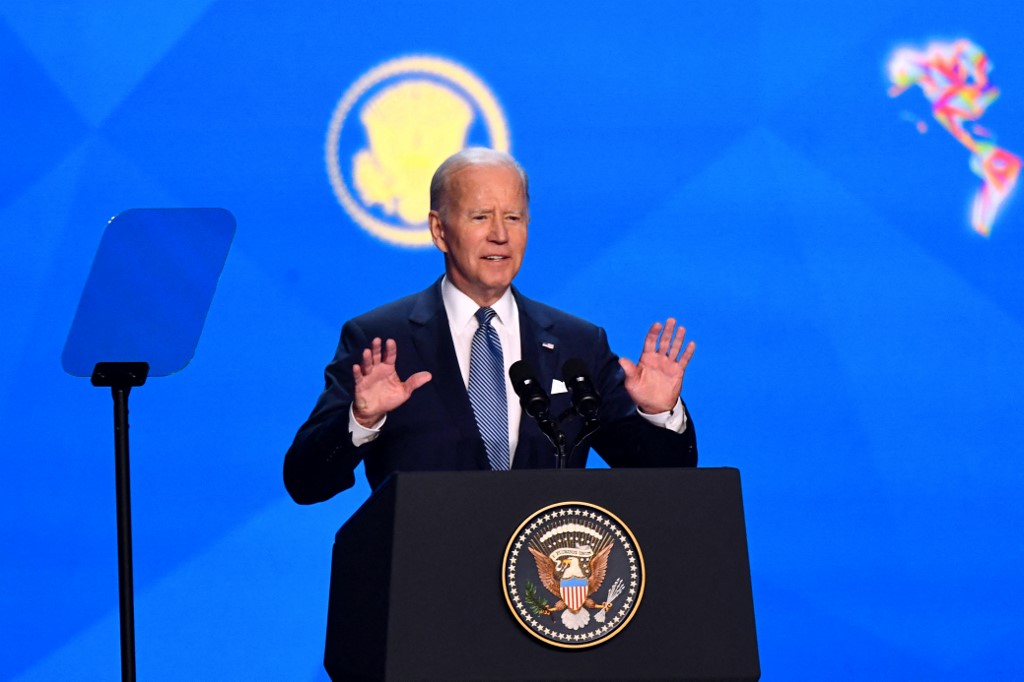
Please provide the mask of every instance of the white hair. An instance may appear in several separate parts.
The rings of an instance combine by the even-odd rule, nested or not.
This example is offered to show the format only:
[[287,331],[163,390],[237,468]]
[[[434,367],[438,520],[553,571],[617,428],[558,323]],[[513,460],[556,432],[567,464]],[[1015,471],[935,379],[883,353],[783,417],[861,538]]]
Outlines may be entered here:
[[528,176],[524,169],[510,154],[485,147],[467,147],[447,158],[437,169],[433,175],[430,185],[430,209],[443,213],[449,193],[451,177],[458,171],[469,166],[503,166],[513,168],[520,176],[527,205],[529,204],[529,197]]

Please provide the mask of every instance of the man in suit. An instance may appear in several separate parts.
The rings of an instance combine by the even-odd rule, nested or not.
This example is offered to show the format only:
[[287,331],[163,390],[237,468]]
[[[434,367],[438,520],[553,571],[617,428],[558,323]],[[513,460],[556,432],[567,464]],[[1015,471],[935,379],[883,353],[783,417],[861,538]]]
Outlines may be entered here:
[[[453,155],[438,168],[431,182],[429,224],[433,243],[444,255],[445,275],[428,288],[346,322],[335,358],[325,370],[326,386],[307,422],[300,428],[284,462],[285,487],[297,502],[307,504],[325,500],[355,484],[353,471],[361,460],[374,489],[392,472],[404,470],[454,470],[555,468],[554,449],[534,420],[524,415],[508,378],[508,368],[521,358],[534,366],[540,386],[552,388],[551,413],[557,416],[570,406],[569,397],[556,380],[567,358],[582,359],[602,397],[600,428],[569,455],[568,466],[583,468],[591,446],[612,466],[695,466],[697,457],[694,427],[680,395],[685,370],[695,349],[692,342],[683,347],[685,330],[670,319],[650,327],[638,363],[615,357],[601,328],[521,295],[511,284],[523,261],[529,220],[528,178],[511,155],[472,147]],[[572,445],[582,429],[578,419],[565,424],[566,441]]]

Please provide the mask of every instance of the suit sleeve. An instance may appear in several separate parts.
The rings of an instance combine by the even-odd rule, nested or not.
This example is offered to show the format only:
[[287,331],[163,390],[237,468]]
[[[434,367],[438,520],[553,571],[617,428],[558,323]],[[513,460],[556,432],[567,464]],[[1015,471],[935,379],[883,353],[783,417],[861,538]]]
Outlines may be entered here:
[[362,329],[355,323],[350,321],[344,325],[336,354],[325,370],[325,387],[308,419],[299,429],[284,461],[284,481],[287,491],[298,504],[310,504],[326,500],[354,485],[354,470],[362,459],[372,448],[372,442],[357,448],[353,445],[349,427],[349,412],[354,392],[352,369],[363,349],[369,345]]
[[[595,380],[602,395],[601,428],[592,438],[591,446],[611,467],[692,467],[697,465],[697,448],[694,422],[687,410],[687,427],[681,434],[652,424],[637,413],[637,408],[624,387],[625,375],[616,356],[609,348],[604,330],[599,328],[594,347],[597,351],[592,366],[596,368]],[[682,409],[688,410],[683,402]]]

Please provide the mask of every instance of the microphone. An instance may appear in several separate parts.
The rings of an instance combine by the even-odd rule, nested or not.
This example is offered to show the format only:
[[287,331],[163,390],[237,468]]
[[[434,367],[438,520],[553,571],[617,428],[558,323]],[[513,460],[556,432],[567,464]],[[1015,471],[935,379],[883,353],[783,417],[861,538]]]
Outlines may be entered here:
[[523,410],[532,417],[542,423],[551,421],[549,411],[550,401],[549,397],[537,380],[535,370],[527,360],[519,360],[510,367],[509,374],[513,388],[519,397]]
[[601,397],[593,383],[588,369],[585,363],[579,358],[571,358],[563,365],[563,379],[577,413],[588,425],[598,420],[598,413],[601,403]]
[[514,390],[519,397],[522,408],[529,415],[536,420],[538,426],[542,432],[554,446],[557,466],[560,470],[566,468],[566,461],[567,457],[565,449],[566,439],[556,420],[549,413],[550,398],[538,381],[535,371],[531,364],[525,360],[521,360],[514,363],[509,370],[509,374]]

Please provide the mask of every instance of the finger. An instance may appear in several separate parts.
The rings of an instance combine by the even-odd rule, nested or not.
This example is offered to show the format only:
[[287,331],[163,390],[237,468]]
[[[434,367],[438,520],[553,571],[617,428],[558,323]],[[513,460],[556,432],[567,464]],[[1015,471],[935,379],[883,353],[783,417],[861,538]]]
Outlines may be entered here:
[[623,370],[628,380],[635,378],[637,371],[637,367],[632,361],[626,358],[619,358],[619,363]]
[[380,337],[375,337],[372,342],[372,364],[379,364],[381,361],[381,353],[382,343]]
[[644,342],[643,353],[651,352],[656,352],[658,337],[662,327],[661,322],[655,322],[651,327],[648,332]]
[[410,376],[405,383],[406,387],[410,393],[421,387],[432,379],[431,373],[426,371],[421,371]]
[[354,383],[356,385],[360,384],[363,378],[363,373],[361,365],[357,363],[352,366],[352,371]]
[[361,358],[361,371],[364,376],[370,374],[373,364],[372,348],[367,348],[363,350]]
[[679,354],[683,347],[686,331],[685,327],[679,326],[676,330],[672,343],[667,356],[675,362],[679,357]]
[[658,347],[659,351],[670,357],[674,355],[671,350],[673,339],[673,333],[675,329],[676,321],[674,318],[668,318],[664,327]]
[[693,355],[694,354],[696,345],[692,340],[687,346],[679,362],[684,371]]

